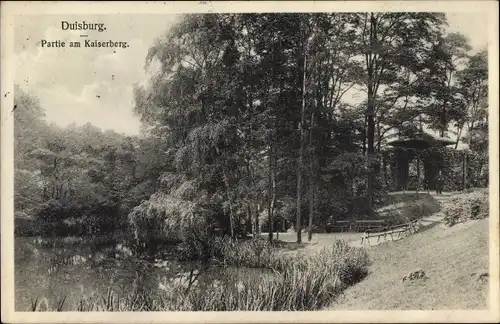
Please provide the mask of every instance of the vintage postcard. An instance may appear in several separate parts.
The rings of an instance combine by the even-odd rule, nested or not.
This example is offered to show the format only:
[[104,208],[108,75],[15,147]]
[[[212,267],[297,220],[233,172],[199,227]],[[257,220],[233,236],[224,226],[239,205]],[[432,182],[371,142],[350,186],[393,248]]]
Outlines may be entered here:
[[1,193],[2,323],[45,323],[310,322],[499,322],[498,107],[498,3],[494,1],[364,1],[23,2],[5,1],[1,5]]

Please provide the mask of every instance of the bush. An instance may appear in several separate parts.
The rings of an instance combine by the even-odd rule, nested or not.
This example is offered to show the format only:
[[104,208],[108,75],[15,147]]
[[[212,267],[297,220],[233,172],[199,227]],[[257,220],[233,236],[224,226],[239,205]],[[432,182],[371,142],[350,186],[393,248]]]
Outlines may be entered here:
[[477,192],[461,194],[444,203],[443,211],[445,224],[452,226],[458,223],[474,219],[481,219],[489,217],[489,199],[488,190],[482,190]]
[[108,233],[113,233],[116,229],[122,225],[122,221],[117,212],[116,206],[104,200],[100,201],[96,200],[88,203],[81,203],[73,199],[54,199],[45,202],[33,210],[33,229],[29,235],[56,236],[71,236],[90,235]]
[[15,235],[18,236],[29,236],[36,235],[37,229],[35,225],[34,219],[33,219],[26,213],[22,211],[17,211],[17,209],[14,213],[14,217]]
[[210,222],[212,213],[199,204],[170,195],[161,193],[156,193],[151,196],[149,200],[143,202],[129,213],[128,218],[129,230],[132,237],[132,245],[138,247],[142,247],[147,250],[155,249],[159,242],[183,243],[179,248],[184,251],[187,259],[195,258],[199,255],[206,254],[206,247],[213,231],[213,224]]

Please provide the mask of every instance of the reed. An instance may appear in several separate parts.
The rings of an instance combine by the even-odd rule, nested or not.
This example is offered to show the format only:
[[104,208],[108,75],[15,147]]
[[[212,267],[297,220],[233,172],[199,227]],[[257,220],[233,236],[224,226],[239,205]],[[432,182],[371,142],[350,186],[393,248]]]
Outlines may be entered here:
[[264,239],[238,240],[233,240],[226,237],[221,238],[216,238],[212,244],[213,248],[213,255],[212,257],[220,263],[226,265],[233,265],[241,267],[258,268],[266,268],[280,270],[284,268],[292,258],[288,257],[283,254],[281,249],[270,243]]
[[[264,264],[273,271],[249,277],[236,282],[221,282],[215,281],[206,286],[191,285],[187,288],[180,284],[171,284],[165,290],[133,292],[121,297],[113,293],[110,288],[104,297],[94,296],[82,298],[74,305],[68,305],[68,311],[238,311],[292,311],[317,310],[328,306],[347,287],[356,283],[366,276],[369,263],[368,256],[365,250],[348,246],[344,241],[336,241],[333,245],[311,255],[298,255],[292,258],[285,258],[281,255],[282,262],[275,261],[280,257],[277,251],[265,252],[257,246],[260,242],[249,242],[235,250],[230,249],[234,247],[230,241],[223,244],[219,253],[223,253],[224,261],[233,264],[260,266]],[[65,305],[58,300],[54,305]],[[263,252],[256,256],[256,251]],[[31,310],[39,310],[35,307]]]

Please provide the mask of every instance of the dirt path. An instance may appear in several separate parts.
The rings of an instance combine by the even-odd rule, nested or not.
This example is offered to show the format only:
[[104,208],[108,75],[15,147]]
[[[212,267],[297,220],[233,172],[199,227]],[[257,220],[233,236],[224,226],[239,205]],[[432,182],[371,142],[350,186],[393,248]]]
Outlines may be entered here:
[[[356,232],[354,233],[318,233],[313,235],[311,242],[307,242],[307,233],[302,234],[302,238],[303,242],[300,246],[296,244],[296,233],[288,233],[279,233],[279,241],[287,242],[290,245],[285,249],[284,253],[308,253],[314,251],[318,251],[325,247],[331,246],[336,239],[341,239],[347,242],[350,246],[357,247],[371,247],[386,243],[390,244],[390,243],[405,239],[408,235],[402,235],[398,238],[396,234],[392,239],[385,240],[387,239],[381,238],[377,243],[377,239],[370,240],[370,245],[362,245],[361,240],[363,233]],[[421,218],[419,224],[419,231],[424,231],[442,223],[443,216],[439,213],[434,213],[436,214]],[[440,203],[447,201],[460,192],[447,192],[440,195],[430,192],[430,195]],[[409,194],[415,194],[415,192],[406,192]],[[393,193],[396,194],[403,194],[401,193]]]
[[[435,213],[432,215],[423,217],[419,219],[418,224],[418,231],[421,232],[443,223],[443,215],[440,213]],[[374,238],[370,240],[370,244],[368,246],[367,244],[363,245],[361,243],[361,238],[363,234],[359,232],[359,240],[353,240],[348,243],[354,247],[371,247],[386,243],[389,243],[394,241],[398,241],[407,237],[409,235],[394,236],[394,238],[387,241],[387,237],[378,240]],[[445,202],[453,198],[456,195],[461,193],[459,192],[450,192],[444,193],[440,195],[435,195],[437,194],[431,192],[430,195],[440,203],[441,205]]]

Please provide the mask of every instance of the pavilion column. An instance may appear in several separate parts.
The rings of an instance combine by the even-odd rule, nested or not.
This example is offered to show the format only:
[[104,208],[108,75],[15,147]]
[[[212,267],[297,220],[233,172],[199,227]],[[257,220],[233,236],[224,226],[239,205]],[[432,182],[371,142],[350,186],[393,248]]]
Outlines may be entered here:
[[405,161],[404,167],[405,165],[404,172],[405,172],[404,175],[405,175],[404,180],[404,185],[405,191],[408,190],[409,176],[409,160],[408,156],[406,156],[404,161]]
[[[407,190],[409,174],[409,162],[416,158],[417,178],[417,191],[421,191],[421,165],[423,162],[424,182],[424,186],[428,191],[436,189],[436,178],[443,164],[440,150],[435,149],[453,144],[453,141],[427,134],[421,130],[423,136],[414,136],[408,139],[400,139],[387,143],[396,148],[396,153],[395,166],[396,170],[395,175],[396,190],[403,191]],[[462,162],[463,184],[465,189],[467,182],[467,173],[466,164],[470,162],[465,156]],[[412,155],[408,150],[412,150]]]
[[394,186],[394,190],[397,191],[399,190],[399,185],[400,161],[399,163],[400,158],[399,149],[396,148],[395,153],[395,166],[393,170],[392,171],[394,176],[393,181]]
[[387,187],[389,184],[388,178],[387,165],[387,154],[388,153],[384,152],[382,154],[382,166],[384,178],[385,184]]
[[429,179],[428,175],[427,164],[425,160],[423,160],[424,176],[424,189],[428,192],[430,191],[429,186]]
[[423,168],[424,176],[424,191],[425,189],[428,193],[430,191],[429,176],[429,158],[427,150],[424,150],[425,153],[422,159]]
[[463,184],[463,190],[465,191],[467,188],[467,152],[465,149],[463,152],[462,173],[462,175],[463,179],[462,178]]
[[405,188],[405,191],[408,190],[408,186],[410,178],[410,158],[408,150],[405,155],[405,180],[404,184]]
[[418,152],[416,155],[416,160],[417,176],[417,184],[416,191],[418,194],[420,187],[420,158]]
[[406,189],[406,183],[407,165],[407,161],[405,157],[404,151],[399,151],[399,155],[397,161],[398,165],[397,170],[397,184],[398,190],[405,191]]
[[399,185],[402,191],[406,191],[407,189],[408,182],[409,168],[409,164],[408,153],[405,149],[400,156],[399,163],[400,163],[399,174]]
[[431,154],[428,161],[428,182],[429,190],[435,190],[436,188],[436,177],[439,167],[437,159],[436,160],[435,152],[431,152]]

